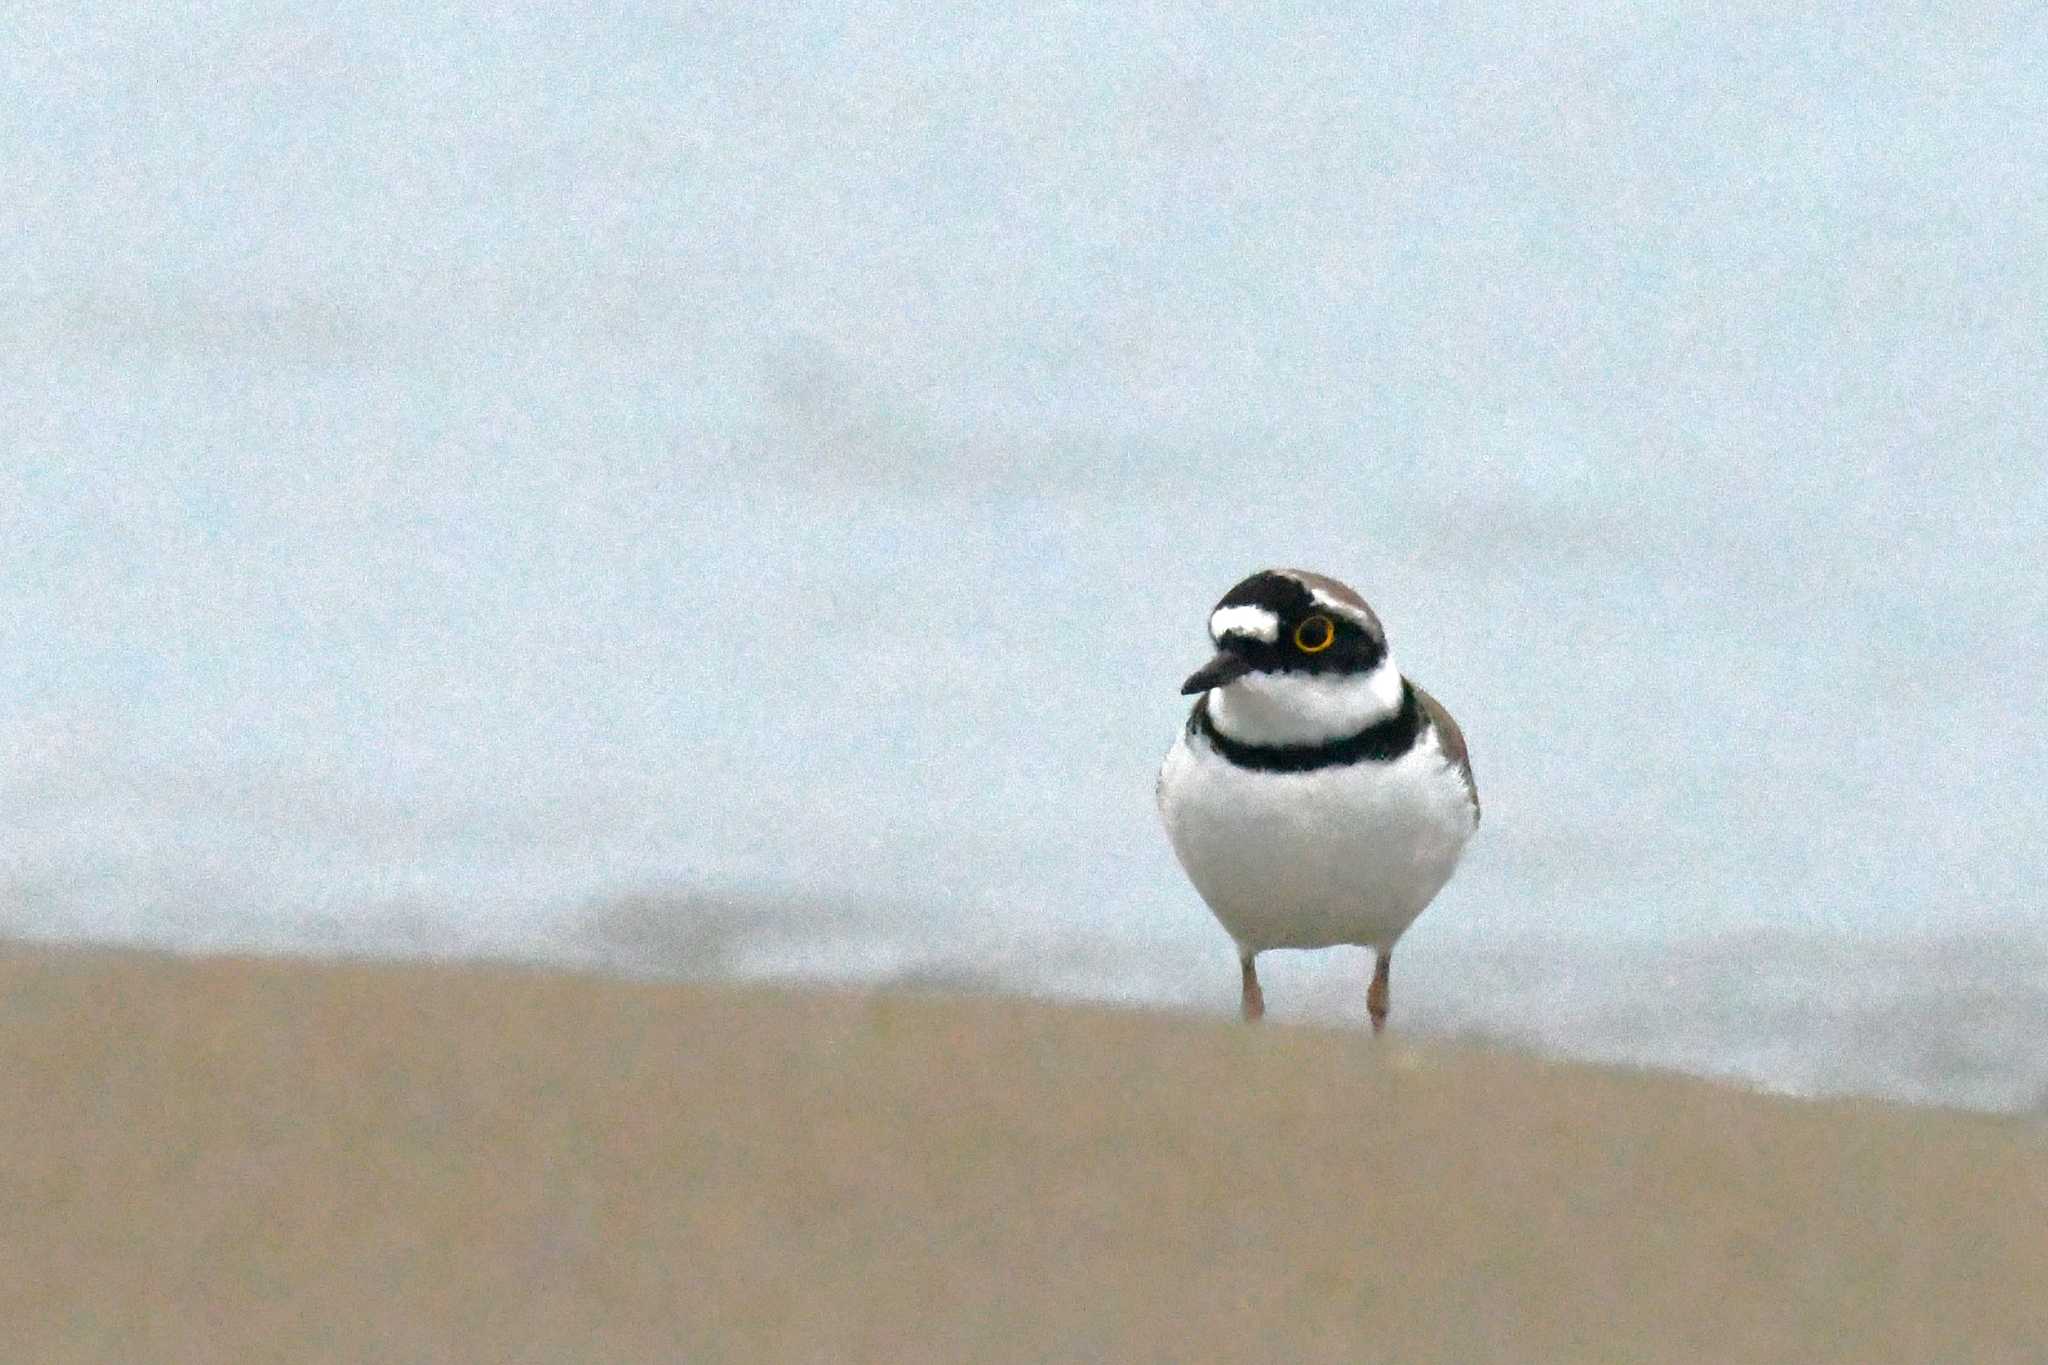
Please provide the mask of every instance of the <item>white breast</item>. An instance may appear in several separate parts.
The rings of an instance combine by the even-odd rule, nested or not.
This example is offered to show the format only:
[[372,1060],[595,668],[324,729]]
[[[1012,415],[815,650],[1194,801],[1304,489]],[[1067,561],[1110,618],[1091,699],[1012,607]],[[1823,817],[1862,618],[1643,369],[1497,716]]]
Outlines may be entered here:
[[1159,804],[1172,847],[1198,891],[1243,951],[1358,943],[1388,950],[1448,880],[1477,821],[1463,780],[1443,753],[1431,728],[1408,753],[1393,761],[1366,761],[1296,773],[1239,768],[1183,728],[1159,774]]

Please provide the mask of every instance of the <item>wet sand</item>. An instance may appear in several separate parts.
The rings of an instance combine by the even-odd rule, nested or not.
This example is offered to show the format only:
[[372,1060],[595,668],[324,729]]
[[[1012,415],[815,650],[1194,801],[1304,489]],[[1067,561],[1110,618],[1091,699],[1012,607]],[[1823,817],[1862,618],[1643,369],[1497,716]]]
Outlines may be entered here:
[[2048,1132],[2039,1123],[1861,1102],[1797,1102],[1688,1079],[1412,1043],[1351,1032],[1003,1001],[822,994],[645,984],[501,969],[172,958],[12,946],[0,958],[0,1360],[395,1360],[2045,1360],[2048,1343]]

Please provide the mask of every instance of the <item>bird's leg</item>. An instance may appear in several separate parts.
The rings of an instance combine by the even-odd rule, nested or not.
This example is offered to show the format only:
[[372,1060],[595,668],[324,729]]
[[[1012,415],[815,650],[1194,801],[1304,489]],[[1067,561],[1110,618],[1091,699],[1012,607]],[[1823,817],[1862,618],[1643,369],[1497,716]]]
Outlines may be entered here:
[[1253,954],[1248,953],[1241,956],[1241,1015],[1245,1022],[1256,1022],[1264,1016],[1264,1004],[1262,990],[1257,976]]
[[1376,951],[1376,963],[1374,973],[1367,995],[1367,1001],[1373,1033],[1377,1034],[1383,1031],[1389,1011],[1390,950]]

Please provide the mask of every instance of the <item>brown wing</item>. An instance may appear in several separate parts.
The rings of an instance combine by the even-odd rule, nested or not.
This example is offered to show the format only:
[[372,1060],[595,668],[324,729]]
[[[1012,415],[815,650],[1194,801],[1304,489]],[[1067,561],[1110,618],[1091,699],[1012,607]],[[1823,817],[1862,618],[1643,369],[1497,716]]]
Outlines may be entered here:
[[1465,739],[1457,723],[1445,707],[1426,691],[1410,682],[1438,735],[1441,748],[1462,776],[1472,800],[1476,824],[1480,813],[1480,804]]

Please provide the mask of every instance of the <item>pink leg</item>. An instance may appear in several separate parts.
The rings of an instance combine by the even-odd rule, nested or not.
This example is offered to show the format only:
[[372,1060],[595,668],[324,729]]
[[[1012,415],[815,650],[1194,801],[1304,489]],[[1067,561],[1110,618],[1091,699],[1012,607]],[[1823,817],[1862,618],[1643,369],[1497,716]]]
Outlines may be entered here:
[[1377,1034],[1383,1031],[1389,1011],[1390,951],[1377,952],[1375,970],[1368,992],[1367,1001],[1373,1032]]
[[1241,958],[1241,1014],[1244,1021],[1255,1022],[1261,1019],[1264,1013],[1263,995],[1256,971],[1253,955],[1246,955]]

